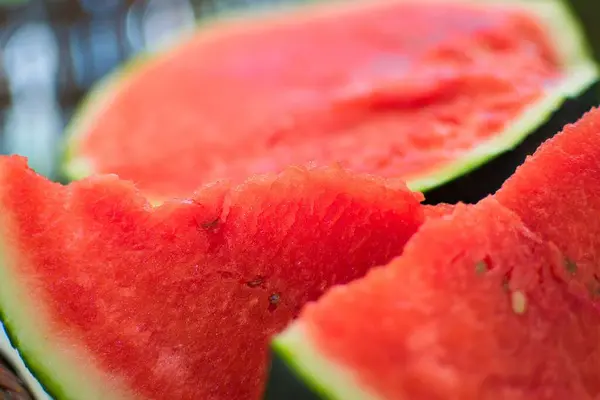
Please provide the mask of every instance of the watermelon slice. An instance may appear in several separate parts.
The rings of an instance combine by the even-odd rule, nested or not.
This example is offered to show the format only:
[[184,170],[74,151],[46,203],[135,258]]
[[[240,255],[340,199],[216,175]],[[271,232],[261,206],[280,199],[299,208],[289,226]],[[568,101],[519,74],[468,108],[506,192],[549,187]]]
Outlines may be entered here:
[[529,228],[547,240],[556,244],[566,256],[565,265],[572,271],[574,280],[581,285],[580,290],[588,290],[597,297],[600,293],[600,109],[593,109],[576,123],[565,127],[563,131],[542,145],[534,155],[527,160],[503,186],[495,196],[500,202],[517,213]]
[[[374,269],[363,279],[342,287],[332,289],[317,303],[308,305],[294,324],[275,340],[275,350],[280,361],[289,368],[274,367],[266,399],[284,400],[318,398],[351,400],[400,399],[523,400],[538,399],[596,399],[600,394],[600,351],[597,344],[600,339],[600,315],[590,297],[569,291],[570,274],[564,267],[562,254],[553,244],[545,242],[526,228],[517,216],[490,197],[475,206],[458,205],[450,216],[427,221],[408,243],[402,256],[385,267]],[[290,392],[293,385],[284,385],[291,376],[313,390],[313,395]]]
[[16,156],[0,158],[0,255],[0,314],[11,340],[46,391],[56,399],[258,399],[262,390],[270,336],[282,329],[306,302],[317,299],[330,285],[345,283],[364,275],[369,267],[387,262],[402,252],[403,245],[422,223],[421,195],[408,191],[401,182],[348,173],[340,168],[288,168],[279,175],[255,177],[238,186],[220,182],[200,189],[191,200],[171,201],[154,208],[129,183],[112,176],[97,176],[66,186],[50,182],[27,168],[25,160]]
[[[559,0],[485,1],[454,0],[450,1],[384,0],[310,5],[209,24],[187,42],[164,54],[135,61],[111,77],[96,89],[71,123],[65,167],[66,176],[75,179],[94,173],[113,173],[135,182],[151,200],[187,196],[201,184],[224,178],[241,181],[251,174],[282,170],[286,165],[312,162],[328,165],[336,161],[350,170],[403,178],[413,190],[430,191],[517,147],[485,172],[487,178],[457,186],[463,201],[467,189],[476,191],[474,198],[497,189],[539,142],[558,130],[554,125],[548,130],[542,126],[569,96],[584,102],[556,115],[561,124],[573,121],[592,105],[582,94],[598,77],[578,26]],[[432,199],[450,200],[452,190],[428,196]]]

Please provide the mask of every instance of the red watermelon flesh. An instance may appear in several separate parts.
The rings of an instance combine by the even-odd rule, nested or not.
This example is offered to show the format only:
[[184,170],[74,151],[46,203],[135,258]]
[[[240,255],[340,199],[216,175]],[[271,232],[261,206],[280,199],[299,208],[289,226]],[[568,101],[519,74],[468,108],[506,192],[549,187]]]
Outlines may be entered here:
[[[420,205],[421,195],[409,192],[401,182],[350,174],[339,168],[288,168],[279,175],[255,177],[236,187],[222,182],[201,188],[190,201],[168,202],[154,209],[131,184],[112,176],[97,176],[65,186],[50,182],[27,168],[24,158],[0,157],[0,211],[4,261],[0,265],[0,305],[6,326],[32,370],[51,393],[60,398],[213,399],[259,399],[264,376],[269,338],[284,327],[307,301],[316,300],[326,288],[361,277],[370,266],[385,263],[402,252],[403,245],[424,220]],[[11,301],[7,292],[20,293],[19,301]],[[25,329],[32,323],[37,329]]]
[[556,244],[566,254],[565,267],[573,274],[576,281],[584,285],[581,289],[589,290],[596,295],[600,294],[600,109],[593,109],[574,124],[567,125],[562,132],[542,145],[515,173],[503,186],[495,196],[504,205],[517,213],[529,228],[544,238]]
[[115,81],[73,128],[77,133],[72,153],[92,171],[116,173],[121,177],[135,181],[144,192],[157,199],[186,196],[202,183],[227,178],[240,181],[250,174],[282,170],[286,165],[313,162],[328,165],[335,161],[355,171],[413,180],[436,173],[467,154],[478,145],[499,134],[531,104],[543,95],[544,88],[564,78],[546,28],[531,13],[511,7],[480,6],[448,2],[432,5],[427,2],[408,2],[404,0],[329,6],[251,21],[223,24],[201,30],[193,39],[168,54],[133,69],[118,86]]
[[434,205],[428,205],[426,204],[422,206],[424,213],[426,219],[435,218],[440,218],[452,214],[457,205],[448,204],[444,203]]
[[[308,305],[303,311],[296,328],[319,354],[353,376],[355,385],[378,399],[456,399],[467,400],[518,399],[596,399],[600,394],[599,366],[600,315],[587,297],[574,296],[569,290],[561,252],[525,228],[517,216],[490,198],[475,206],[460,205],[450,217],[427,221],[407,245],[403,255],[385,267],[372,270],[364,279],[329,291],[318,303]],[[326,390],[335,381],[324,373],[311,378]],[[291,356],[302,357],[303,348],[285,350],[298,353]]]

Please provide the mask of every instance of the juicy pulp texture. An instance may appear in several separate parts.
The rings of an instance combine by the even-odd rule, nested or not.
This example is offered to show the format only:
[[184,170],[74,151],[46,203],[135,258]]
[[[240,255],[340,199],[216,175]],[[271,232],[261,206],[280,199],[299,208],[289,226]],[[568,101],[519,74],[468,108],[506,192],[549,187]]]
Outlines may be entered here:
[[258,399],[262,390],[269,339],[295,317],[303,304],[317,298],[331,285],[347,282],[363,275],[369,267],[384,263],[401,253],[404,244],[424,219],[419,203],[423,196],[408,191],[401,182],[350,174],[339,168],[288,168],[279,175],[256,177],[237,187],[223,182],[202,188],[190,201],[168,202],[154,209],[131,185],[112,176],[93,177],[67,186],[52,183],[29,170],[21,157],[1,157],[0,162],[0,209],[3,259],[0,265],[0,311],[13,339],[41,382],[56,398],[120,398],[233,400]]
[[411,181],[442,169],[500,133],[551,86],[564,77],[546,31],[532,14],[509,6],[499,7],[403,1],[374,3],[337,12],[288,15],[219,30],[201,32],[185,45],[139,68],[116,86],[108,88],[96,112],[84,116],[72,149],[73,165],[83,164],[89,171],[116,173],[121,177],[135,181],[149,196],[159,199],[189,195],[200,184],[223,178],[242,180],[251,174],[282,170],[286,165],[313,162],[328,165],[333,161],[356,171],[396,177]]
[[422,205],[423,209],[426,219],[444,217],[448,215],[451,215],[457,205],[448,204],[444,203],[441,203],[436,205]]
[[[576,294],[569,290],[570,272],[565,269],[563,256],[555,246],[547,243],[525,228],[517,216],[491,198],[473,206],[459,205],[451,216],[427,221],[407,244],[403,255],[386,266],[372,270],[366,277],[343,287],[333,288],[316,303],[307,305],[296,324],[276,341],[276,348],[305,378],[333,399],[364,398],[337,395],[342,392],[355,393],[352,388],[360,388],[371,393],[370,399],[444,399],[482,400],[503,399],[596,399],[600,393],[599,368],[600,315],[588,296]],[[353,379],[336,388],[325,369],[312,376],[319,363],[302,364],[310,348],[338,372],[343,371]]]
[[503,186],[495,196],[501,203],[515,212],[530,229],[545,239],[556,244],[567,257],[565,261],[574,275],[573,285],[579,284],[579,290],[586,291],[597,297],[600,292],[600,109],[593,109],[574,124],[567,125],[563,131],[542,145],[515,173]]

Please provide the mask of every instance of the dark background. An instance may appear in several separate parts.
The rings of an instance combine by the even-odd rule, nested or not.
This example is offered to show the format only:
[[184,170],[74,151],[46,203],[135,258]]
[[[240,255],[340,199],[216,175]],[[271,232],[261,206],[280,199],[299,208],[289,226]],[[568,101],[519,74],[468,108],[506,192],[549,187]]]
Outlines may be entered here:
[[574,11],[580,19],[589,38],[597,59],[600,60],[600,0],[568,0],[565,2],[569,3]]
[[[30,165],[40,172],[52,176],[55,171],[56,156],[64,126],[71,116],[75,107],[92,84],[138,52],[159,49],[192,29],[196,20],[210,17],[229,10],[293,2],[302,0],[146,0],[0,0],[0,153],[18,153],[30,156]],[[593,40],[596,53],[600,60],[600,0],[570,0],[573,7],[584,22],[589,36]]]

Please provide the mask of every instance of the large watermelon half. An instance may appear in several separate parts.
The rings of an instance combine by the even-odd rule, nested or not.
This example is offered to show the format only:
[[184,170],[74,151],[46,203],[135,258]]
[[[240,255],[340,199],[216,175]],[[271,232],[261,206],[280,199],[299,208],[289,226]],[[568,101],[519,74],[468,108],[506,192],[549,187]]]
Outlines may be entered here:
[[[427,208],[428,221],[409,243],[401,260],[346,289],[339,289],[304,312],[302,319],[274,342],[279,358],[273,369],[272,399],[313,398],[319,391],[324,398],[341,399],[596,399],[600,394],[600,315],[598,311],[600,286],[600,110],[594,109],[546,143],[509,179],[495,197],[469,210],[463,205],[441,209]],[[294,376],[296,387],[281,384]]]
[[[478,175],[427,197],[433,200],[466,200],[497,189],[539,142],[594,105],[582,95],[598,76],[581,31],[560,0],[485,1],[453,0],[432,1],[382,0],[376,1],[324,2],[206,24],[189,40],[164,54],[134,61],[98,86],[70,125],[65,170],[68,177],[79,178],[95,172],[116,174],[137,184],[152,200],[186,196],[201,184],[223,178],[241,180],[252,174],[280,170],[289,164],[338,162],[350,170],[403,178],[413,190],[429,191],[464,175],[501,154],[506,154]],[[578,97],[585,105],[560,108],[567,97]],[[551,115],[558,110],[568,110],[555,116],[560,126],[544,127]]]
[[[12,342],[43,388],[56,399],[141,399],[236,400],[259,399],[266,374],[269,338],[284,327],[307,301],[315,300],[331,285],[345,283],[364,275],[369,267],[385,263],[402,252],[403,245],[425,219],[419,203],[423,196],[408,191],[402,182],[351,174],[339,168],[289,168],[277,175],[255,177],[238,186],[220,183],[201,188],[191,200],[167,202],[154,208],[129,183],[112,176],[97,176],[65,186],[49,181],[28,169],[24,158],[0,157],[0,315]],[[15,355],[4,343],[3,351]]]

